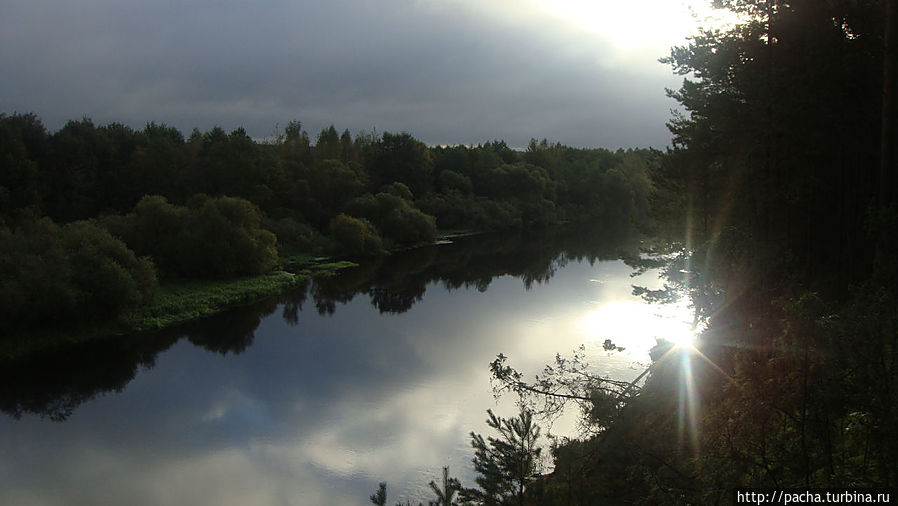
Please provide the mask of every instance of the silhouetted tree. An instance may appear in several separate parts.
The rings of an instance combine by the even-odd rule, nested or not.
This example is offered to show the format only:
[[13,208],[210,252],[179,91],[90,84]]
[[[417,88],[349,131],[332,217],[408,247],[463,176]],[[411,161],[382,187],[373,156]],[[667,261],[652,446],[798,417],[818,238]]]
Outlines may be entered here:
[[473,462],[475,471],[479,474],[475,480],[479,489],[465,489],[463,496],[464,500],[471,500],[485,505],[504,504],[524,504],[525,493],[530,483],[539,476],[541,451],[537,444],[541,429],[534,424],[530,410],[523,409],[516,418],[508,419],[497,417],[491,410],[487,411],[488,415],[487,424],[499,433],[499,438],[489,437],[485,440],[480,434],[471,433],[472,440],[471,444],[475,451]]
[[449,477],[449,466],[443,466],[443,478],[441,488],[433,480],[429,484],[431,490],[435,493],[437,497],[436,501],[432,501],[428,504],[435,506],[459,506],[458,502],[454,500],[457,493],[464,490],[458,479]]

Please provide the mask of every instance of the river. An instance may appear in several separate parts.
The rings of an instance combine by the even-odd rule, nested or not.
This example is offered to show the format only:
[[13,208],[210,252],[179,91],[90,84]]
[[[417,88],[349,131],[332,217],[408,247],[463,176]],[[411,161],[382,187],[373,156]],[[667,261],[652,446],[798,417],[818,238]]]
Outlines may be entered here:
[[[488,407],[506,418],[516,414],[513,398],[493,399],[488,364],[501,352],[509,364],[531,376],[560,353],[566,356],[582,344],[595,372],[630,381],[646,368],[655,338],[686,334],[692,317],[684,305],[653,306],[632,295],[632,285],[659,286],[656,271],[631,278],[632,269],[619,259],[622,251],[637,252],[638,241],[610,233],[559,230],[543,233],[469,237],[447,244],[399,253],[305,286],[293,292],[165,332],[104,341],[3,366],[0,424],[0,504],[256,505],[366,504],[380,481],[388,482],[388,503],[431,500],[427,482],[440,480],[443,465],[466,486],[474,486],[469,432],[491,434],[485,422]],[[577,436],[575,411],[552,424],[552,434]],[[603,347],[605,338],[626,349],[609,353]]]

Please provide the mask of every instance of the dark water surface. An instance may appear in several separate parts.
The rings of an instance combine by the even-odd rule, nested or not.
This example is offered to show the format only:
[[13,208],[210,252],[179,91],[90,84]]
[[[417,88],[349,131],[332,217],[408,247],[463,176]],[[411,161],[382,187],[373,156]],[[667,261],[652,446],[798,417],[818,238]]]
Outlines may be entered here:
[[[631,294],[631,284],[658,285],[653,272],[631,279],[631,269],[618,259],[621,251],[636,252],[634,241],[595,231],[567,230],[536,234],[470,237],[450,244],[404,252],[270,300],[163,333],[111,340],[3,366],[0,411],[0,504],[122,504],[135,505],[190,504],[243,505],[365,504],[379,481],[387,481],[390,503],[407,499],[428,501],[427,482],[439,479],[444,464],[467,486],[473,485],[469,431],[487,433],[486,408],[505,416],[515,415],[514,399],[493,400],[487,366],[499,352],[509,356],[509,364],[532,375],[556,356],[584,345],[596,372],[632,380],[645,368],[655,338],[682,331],[690,319],[686,308],[649,306]],[[552,433],[576,435],[573,413],[553,424]],[[627,350],[610,355],[601,348],[606,337]]]

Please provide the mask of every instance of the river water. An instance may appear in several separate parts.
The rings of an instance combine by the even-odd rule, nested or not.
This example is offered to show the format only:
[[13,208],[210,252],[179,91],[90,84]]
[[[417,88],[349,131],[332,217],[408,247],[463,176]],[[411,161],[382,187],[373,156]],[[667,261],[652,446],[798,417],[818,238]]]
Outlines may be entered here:
[[[474,486],[469,432],[491,434],[485,422],[487,408],[506,418],[517,414],[513,398],[494,399],[487,365],[500,353],[509,357],[508,363],[531,377],[559,353],[566,355],[583,345],[594,372],[630,381],[646,368],[655,338],[687,333],[692,318],[686,306],[651,306],[631,294],[633,284],[658,287],[657,272],[637,275],[619,259],[622,252],[636,253],[639,242],[613,234],[579,230],[558,230],[546,233],[470,237],[447,244],[395,254],[269,300],[161,333],[115,339],[3,366],[0,425],[0,504],[122,504],[135,505],[190,504],[243,505],[367,504],[379,481],[387,481],[389,502],[431,500],[427,482],[440,480],[443,465],[466,486]],[[552,434],[577,436],[575,411],[552,424]],[[608,338],[625,351],[607,352],[602,346]]]

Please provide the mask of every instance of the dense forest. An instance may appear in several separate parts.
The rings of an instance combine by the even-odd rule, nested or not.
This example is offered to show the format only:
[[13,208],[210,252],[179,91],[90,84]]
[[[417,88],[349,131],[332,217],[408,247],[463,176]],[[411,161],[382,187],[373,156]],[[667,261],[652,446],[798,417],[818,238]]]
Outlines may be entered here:
[[183,279],[215,280],[264,274],[292,259],[330,255],[347,258],[385,254],[392,249],[433,242],[438,233],[468,231],[483,232],[544,227],[564,222],[596,222],[623,229],[647,217],[651,184],[648,174],[659,153],[649,150],[577,149],[534,139],[524,151],[515,151],[499,140],[476,146],[429,147],[407,134],[339,134],[333,126],[322,130],[313,142],[297,121],[289,123],[282,134],[266,140],[252,140],[241,128],[229,133],[217,127],[203,133],[195,129],[186,139],[177,129],[152,123],[139,131],[121,124],[95,125],[89,118],[71,122],[51,134],[34,114],[0,115],[0,249],[5,252],[0,262],[0,325],[7,336],[37,329],[131,319],[153,301],[159,283]]

